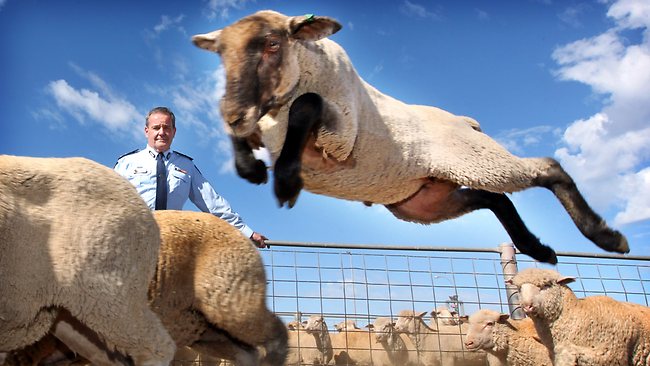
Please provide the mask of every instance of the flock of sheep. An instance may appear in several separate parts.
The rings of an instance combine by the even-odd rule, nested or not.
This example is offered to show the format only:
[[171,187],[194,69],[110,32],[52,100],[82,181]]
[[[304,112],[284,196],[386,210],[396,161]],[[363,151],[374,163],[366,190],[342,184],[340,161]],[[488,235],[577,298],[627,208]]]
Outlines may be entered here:
[[[83,158],[34,158],[0,155],[0,365],[88,363],[99,365],[167,365],[187,350],[215,359],[226,359],[237,365],[328,364],[380,365],[650,365],[650,310],[644,306],[619,302],[607,297],[577,298],[567,285],[573,280],[550,270],[528,269],[513,278],[528,320],[512,320],[491,310],[481,310],[464,321],[441,309],[428,324],[422,318],[427,313],[401,312],[396,319],[377,318],[367,331],[347,324],[331,335],[323,317],[316,314],[303,323],[284,324],[266,305],[266,274],[258,250],[238,230],[210,214],[175,211],[150,212],[131,184],[106,167]],[[273,12],[261,12],[224,30],[193,38],[197,45],[219,52],[224,60],[228,81],[221,109],[233,135],[238,173],[256,184],[266,180],[266,168],[254,159],[250,149],[266,143],[275,163],[275,192],[281,204],[293,205],[303,185],[315,192],[363,202],[383,204],[398,218],[425,223],[442,221],[482,207],[494,211],[519,249],[539,260],[554,263],[556,254],[527,230],[505,193],[540,185],[554,192],[584,235],[606,250],[628,252],[626,237],[613,230],[587,205],[571,179],[553,159],[522,159],[514,157],[481,132],[477,122],[431,107],[407,105],[382,94],[361,80],[338,44],[321,39],[341,28],[338,23],[327,17],[289,17]],[[231,61],[262,57],[261,64]],[[248,90],[246,84],[269,90]],[[243,87],[232,80],[248,81]],[[307,74],[329,79],[310,79]]]
[[572,365],[604,366],[609,365],[650,365],[650,308],[637,304],[620,302],[606,296],[595,296],[578,299],[568,285],[574,278],[562,276],[554,270],[528,269],[522,271],[510,281],[519,289],[521,307],[529,317],[519,320],[509,319],[508,315],[488,309],[482,309],[468,317],[458,317],[444,307],[431,312],[431,322],[426,322],[424,318],[427,312],[401,311],[394,320],[386,317],[379,317],[365,329],[359,329],[353,321],[335,325],[336,333],[331,334],[322,316],[314,314],[302,323],[289,323],[289,350],[288,365],[451,365],[529,366]]

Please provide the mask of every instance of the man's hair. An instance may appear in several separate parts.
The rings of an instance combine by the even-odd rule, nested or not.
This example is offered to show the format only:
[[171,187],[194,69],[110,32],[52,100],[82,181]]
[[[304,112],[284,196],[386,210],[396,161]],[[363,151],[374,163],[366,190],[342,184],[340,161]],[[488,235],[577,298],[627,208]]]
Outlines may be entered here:
[[148,126],[148,120],[151,115],[155,113],[160,113],[167,114],[170,118],[172,127],[175,128],[175,116],[173,112],[168,108],[166,107],[160,106],[154,108],[149,111],[145,119],[145,126]]

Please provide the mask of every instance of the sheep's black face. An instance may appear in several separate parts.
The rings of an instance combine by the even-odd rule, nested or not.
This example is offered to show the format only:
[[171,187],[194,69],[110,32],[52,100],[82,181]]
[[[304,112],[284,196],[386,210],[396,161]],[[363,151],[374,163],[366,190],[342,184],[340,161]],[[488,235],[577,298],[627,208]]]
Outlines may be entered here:
[[290,100],[298,84],[300,73],[297,57],[293,49],[294,42],[313,42],[337,32],[341,27],[339,23],[330,18],[310,15],[291,17],[272,11],[262,11],[244,18],[225,28],[206,34],[193,36],[193,42],[199,47],[219,53],[226,72],[226,91],[220,103],[222,117],[233,134],[240,137],[247,137],[256,132],[258,120],[265,114],[281,107]]
[[[220,104],[222,117],[235,136],[247,137],[255,131],[257,121],[265,114],[287,102],[288,97],[297,83],[296,61],[290,60],[289,17],[273,12],[261,12],[245,18],[221,30],[211,49],[219,53],[226,72],[226,90]],[[206,48],[198,43],[195,35],[195,43],[201,47]]]

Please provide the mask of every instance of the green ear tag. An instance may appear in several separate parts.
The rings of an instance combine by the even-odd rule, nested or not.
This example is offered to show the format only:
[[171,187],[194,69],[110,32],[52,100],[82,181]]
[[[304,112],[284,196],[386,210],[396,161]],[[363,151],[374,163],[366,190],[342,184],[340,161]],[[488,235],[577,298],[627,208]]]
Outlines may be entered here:
[[314,20],[314,14],[305,14],[305,19],[306,17],[305,21],[309,23],[313,22]]

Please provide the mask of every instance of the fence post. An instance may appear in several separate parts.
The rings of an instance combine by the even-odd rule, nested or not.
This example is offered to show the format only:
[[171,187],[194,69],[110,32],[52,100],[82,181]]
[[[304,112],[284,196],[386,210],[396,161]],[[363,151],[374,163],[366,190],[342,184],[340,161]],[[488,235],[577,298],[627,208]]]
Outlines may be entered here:
[[[516,275],[518,271],[515,253],[515,249],[513,243],[502,243],[499,247],[503,276],[505,281],[512,279]],[[505,286],[509,309],[510,315],[513,319],[523,319],[525,315],[521,308],[519,301],[519,295],[516,286],[505,283]]]

